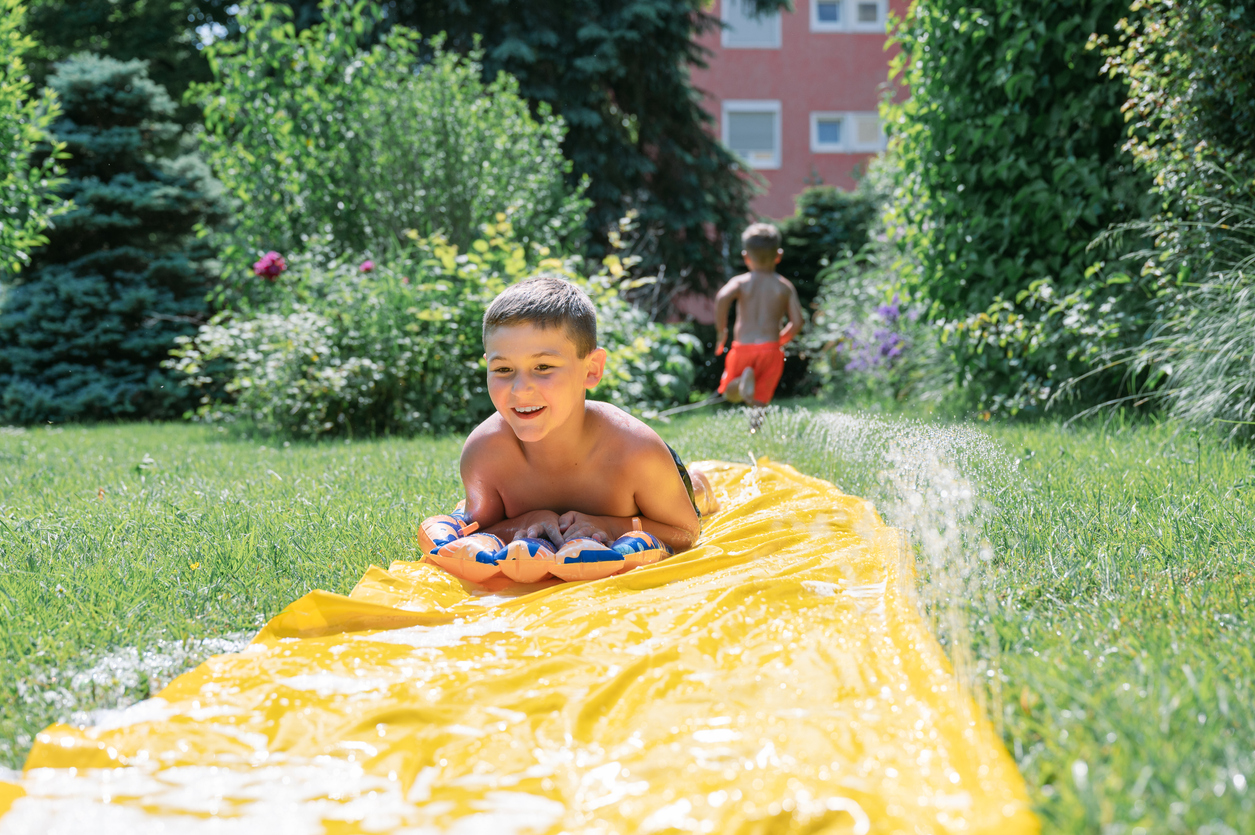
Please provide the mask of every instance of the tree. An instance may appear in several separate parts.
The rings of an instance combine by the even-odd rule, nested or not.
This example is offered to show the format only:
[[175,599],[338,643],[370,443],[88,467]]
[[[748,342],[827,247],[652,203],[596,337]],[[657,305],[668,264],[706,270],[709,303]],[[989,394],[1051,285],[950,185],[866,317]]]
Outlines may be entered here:
[[[636,251],[649,269],[665,268],[665,283],[711,291],[727,277],[724,235],[738,232],[749,215],[748,200],[752,192],[749,171],[713,136],[711,117],[700,107],[700,93],[692,87],[688,67],[702,64],[704,56],[694,38],[718,25],[704,0],[535,0],[508,3],[497,0],[392,0],[385,24],[402,23],[426,35],[447,33],[447,47],[468,54],[482,44],[484,77],[493,79],[503,70],[518,79],[521,93],[536,107],[547,101],[569,126],[563,149],[572,163],[571,184],[589,176],[588,196],[593,204],[586,221],[595,254],[609,252],[607,233],[629,210],[636,209],[642,238]],[[319,16],[317,0],[290,0],[298,27],[312,24]],[[757,0],[763,11],[786,7],[786,0]]]
[[69,209],[68,203],[54,195],[62,149],[56,144],[51,150],[37,155],[39,144],[47,141],[48,127],[59,112],[55,94],[46,90],[40,99],[30,99],[31,85],[22,56],[34,43],[19,32],[26,12],[17,0],[0,0],[0,283],[7,273],[15,273],[29,261],[29,250],[48,240],[41,232],[56,215]]
[[[209,66],[201,51],[203,40],[227,36],[235,32],[234,17],[226,12],[234,0],[32,0],[25,29],[37,42],[30,59],[36,82],[42,85],[52,65],[84,51],[109,56],[122,61],[141,59],[149,62],[149,77],[164,86],[178,105],[191,83],[209,80]],[[175,112],[175,121],[185,124],[199,120],[199,107],[184,104]]]
[[211,253],[204,239],[196,237],[197,226],[218,220],[222,210],[220,191],[203,162],[181,145],[182,133],[169,118],[176,108],[164,89],[147,77],[145,61],[121,61],[84,54],[57,65],[48,81],[64,107],[51,129],[71,154],[63,194],[77,205],[49,231],[50,244],[33,254],[31,265],[0,297],[0,421],[26,422],[132,416],[159,417],[180,412],[184,396],[171,373],[159,368],[177,336],[192,333],[204,316],[209,277],[205,262]]

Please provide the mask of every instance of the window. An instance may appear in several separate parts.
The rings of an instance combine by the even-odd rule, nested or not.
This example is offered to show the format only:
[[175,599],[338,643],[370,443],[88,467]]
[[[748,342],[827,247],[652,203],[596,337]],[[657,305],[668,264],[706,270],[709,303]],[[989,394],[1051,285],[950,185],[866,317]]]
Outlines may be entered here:
[[775,169],[781,166],[780,101],[730,101],[723,102],[722,115],[723,142],[755,169]]
[[852,23],[852,28],[857,31],[883,31],[886,17],[885,0],[855,0],[854,4],[855,8],[854,19]]
[[811,0],[811,31],[827,31],[838,32],[844,30],[843,11],[844,0]]
[[812,153],[851,153],[883,150],[885,143],[878,114],[874,112],[812,112],[810,116],[810,145]]
[[811,113],[811,150],[816,153],[833,152],[841,152],[845,150],[843,142],[845,115],[841,113]]
[[883,31],[887,12],[887,0],[810,0],[810,27],[813,32],[860,32]]
[[781,47],[781,18],[778,12],[760,16],[754,14],[750,0],[722,0],[722,20],[725,25],[722,35],[722,46],[726,48],[773,48],[777,49]]
[[883,129],[878,114],[874,113],[859,113],[850,115],[854,126],[852,141],[852,149],[864,151],[878,151],[883,149],[885,145]]

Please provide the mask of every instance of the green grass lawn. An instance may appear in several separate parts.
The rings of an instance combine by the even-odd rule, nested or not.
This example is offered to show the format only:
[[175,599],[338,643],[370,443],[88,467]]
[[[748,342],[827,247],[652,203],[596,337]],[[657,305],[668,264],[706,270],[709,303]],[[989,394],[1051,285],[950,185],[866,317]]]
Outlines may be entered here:
[[[1245,832],[1255,814],[1255,661],[1252,657],[1252,555],[1255,551],[1255,456],[1167,426],[1094,425],[1070,430],[1051,424],[975,428],[917,424],[907,420],[778,413],[753,437],[737,413],[696,415],[661,428],[687,460],[770,455],[874,500],[891,521],[908,529],[921,546],[921,599],[989,710],[1023,772],[1048,832]],[[142,698],[206,655],[235,646],[283,606],[314,587],[347,593],[368,564],[415,557],[414,522],[451,505],[458,497],[457,438],[304,444],[234,436],[197,425],[0,430],[0,762],[19,767],[34,733],[53,720]]]

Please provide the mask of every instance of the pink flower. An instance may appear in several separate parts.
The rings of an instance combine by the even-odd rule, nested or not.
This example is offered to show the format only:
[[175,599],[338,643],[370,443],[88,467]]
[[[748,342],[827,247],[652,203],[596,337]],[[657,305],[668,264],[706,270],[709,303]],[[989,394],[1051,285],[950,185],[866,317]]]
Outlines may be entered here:
[[266,279],[272,282],[276,280],[279,275],[287,269],[286,261],[280,254],[274,251],[269,251],[260,260],[254,263],[253,268],[255,275]]
[[374,261],[369,260],[365,260],[360,266],[360,270],[367,273],[371,272],[375,267]]

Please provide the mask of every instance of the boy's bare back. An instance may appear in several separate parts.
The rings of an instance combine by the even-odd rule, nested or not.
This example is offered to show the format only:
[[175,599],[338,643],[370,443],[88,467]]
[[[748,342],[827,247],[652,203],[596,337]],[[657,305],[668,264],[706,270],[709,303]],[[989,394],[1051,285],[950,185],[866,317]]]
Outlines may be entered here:
[[733,300],[737,301],[737,311],[733,331],[733,340],[747,344],[778,342],[782,337],[780,323],[785,317],[800,323],[802,319],[800,301],[793,284],[779,274],[752,271],[733,277],[719,292],[717,299],[725,298],[728,305]]

